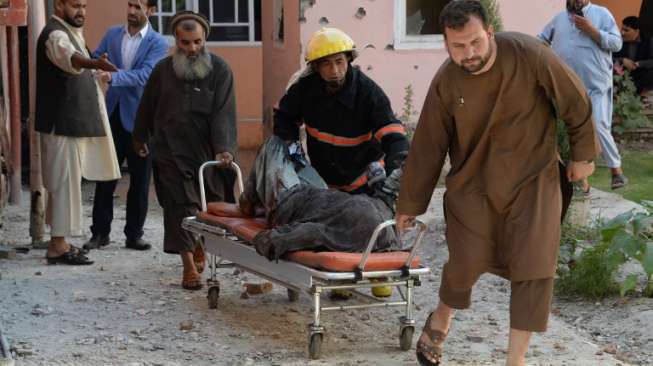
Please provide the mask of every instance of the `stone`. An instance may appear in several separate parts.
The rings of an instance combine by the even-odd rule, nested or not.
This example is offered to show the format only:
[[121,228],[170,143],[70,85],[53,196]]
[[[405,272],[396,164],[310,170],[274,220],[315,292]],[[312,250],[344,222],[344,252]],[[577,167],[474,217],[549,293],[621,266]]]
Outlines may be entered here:
[[7,246],[0,246],[0,259],[15,259],[16,257],[16,250]]
[[258,295],[268,293],[272,291],[273,287],[272,283],[266,282],[265,283],[259,284],[249,283],[245,283],[244,285],[246,289],[246,293],[249,295]]

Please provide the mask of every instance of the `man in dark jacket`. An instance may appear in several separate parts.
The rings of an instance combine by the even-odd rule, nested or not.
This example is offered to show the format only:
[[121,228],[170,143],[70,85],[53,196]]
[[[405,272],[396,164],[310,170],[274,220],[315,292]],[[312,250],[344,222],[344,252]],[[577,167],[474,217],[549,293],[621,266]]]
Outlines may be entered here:
[[632,16],[628,16],[622,22],[621,32],[624,43],[621,51],[617,52],[613,56],[617,65],[629,71],[632,79],[639,93],[652,90],[653,86],[653,44],[650,38],[641,36],[639,18]]
[[[184,268],[182,287],[189,290],[196,290],[203,287],[197,265],[203,266],[203,259],[198,258],[202,253],[195,250],[200,247],[192,234],[180,228],[183,218],[194,215],[200,207],[197,176],[200,165],[209,160],[221,161],[225,166],[232,163],[236,147],[236,113],[233,78],[230,67],[223,59],[208,52],[205,47],[205,41],[210,29],[209,23],[203,16],[189,11],[178,13],[170,22],[176,41],[176,48],[172,55],[164,59],[155,67],[147,84],[139,107],[133,133],[134,147],[141,156],[148,156],[151,145],[155,187],[158,199],[164,211],[164,252],[169,253],[180,253]],[[208,199],[233,202],[233,174],[219,168],[215,174],[205,177]]]

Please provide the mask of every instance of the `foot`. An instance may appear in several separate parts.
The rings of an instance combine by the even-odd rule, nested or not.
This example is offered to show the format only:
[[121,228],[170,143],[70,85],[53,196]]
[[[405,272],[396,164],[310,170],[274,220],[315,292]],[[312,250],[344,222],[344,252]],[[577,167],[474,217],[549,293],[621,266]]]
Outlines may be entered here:
[[140,239],[130,239],[126,240],[125,244],[126,248],[134,250],[143,251],[151,249],[151,244],[139,238]]
[[195,265],[196,269],[199,274],[203,273],[205,265],[205,253],[201,244],[197,244],[193,252],[193,261]]
[[334,289],[330,291],[329,295],[329,299],[336,301],[340,301],[349,300],[353,295],[354,294],[350,291],[341,289]]
[[110,244],[110,239],[109,235],[93,235],[90,240],[86,242],[83,246],[83,249],[88,250],[97,249],[106,246]]
[[188,290],[193,291],[200,290],[203,286],[202,282],[202,278],[200,274],[195,271],[190,272],[184,272],[182,282],[182,288]]
[[616,174],[612,176],[611,184],[611,188],[614,190],[620,188],[621,188],[628,184],[628,179],[623,173],[621,174]]
[[55,264],[78,265],[89,265],[95,263],[84,255],[84,252],[75,246],[69,245],[69,249],[65,252],[61,254],[57,253],[56,254],[50,251],[46,255],[46,257],[48,264]]
[[418,361],[421,365],[439,365],[442,357],[442,347],[446,338],[450,321],[450,316],[445,317],[445,320],[438,318],[438,314],[437,311],[430,314],[426,321],[420,337],[416,346],[416,353]]

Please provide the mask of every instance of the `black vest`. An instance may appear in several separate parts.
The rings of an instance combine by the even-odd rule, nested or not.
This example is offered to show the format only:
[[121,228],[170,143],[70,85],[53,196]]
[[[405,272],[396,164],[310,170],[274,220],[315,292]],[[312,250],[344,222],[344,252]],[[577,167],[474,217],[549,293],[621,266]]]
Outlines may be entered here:
[[77,50],[83,54],[82,45],[77,44],[69,30],[56,19],[51,18],[39,36],[36,53],[37,67],[36,100],[35,130],[39,132],[64,136],[77,137],[98,137],[106,135],[103,126],[98,101],[98,93],[92,72],[84,68],[81,74],[71,74],[62,70],[50,61],[46,53],[46,43],[51,32],[58,30],[65,32]]

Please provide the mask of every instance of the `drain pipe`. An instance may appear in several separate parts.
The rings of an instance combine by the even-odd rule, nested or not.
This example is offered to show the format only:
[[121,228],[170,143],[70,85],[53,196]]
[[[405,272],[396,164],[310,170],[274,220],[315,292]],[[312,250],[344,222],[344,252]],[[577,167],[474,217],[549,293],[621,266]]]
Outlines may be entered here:
[[1,323],[0,326],[0,366],[14,366],[15,363],[12,357],[9,345],[4,335],[4,333]]

